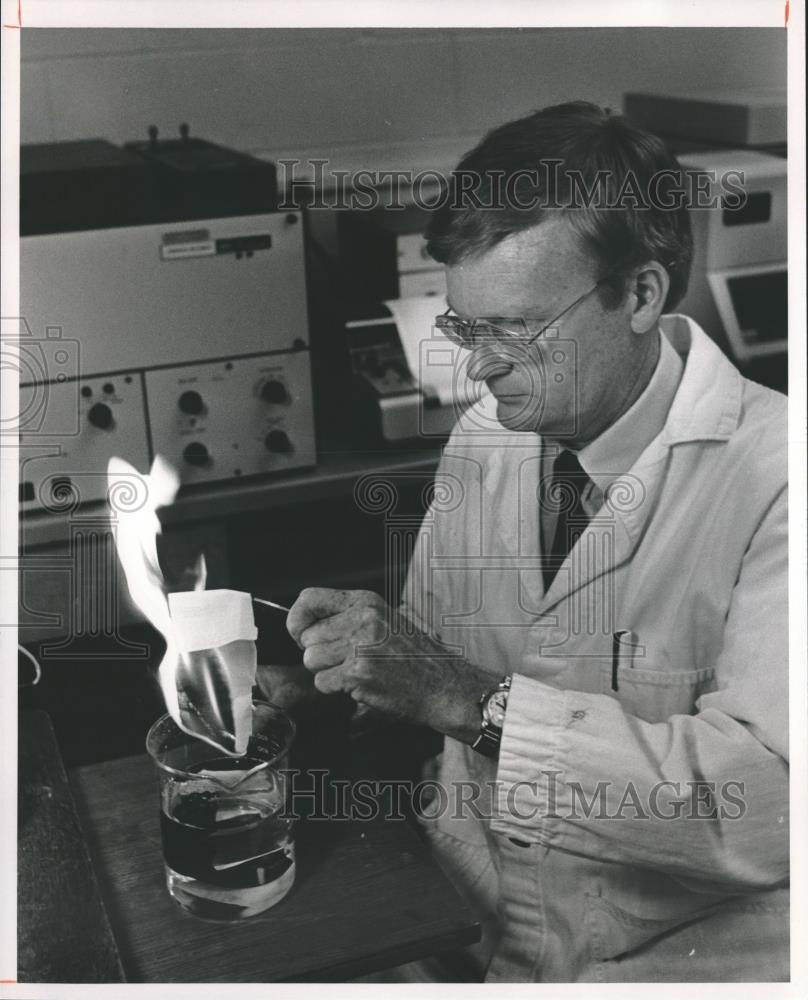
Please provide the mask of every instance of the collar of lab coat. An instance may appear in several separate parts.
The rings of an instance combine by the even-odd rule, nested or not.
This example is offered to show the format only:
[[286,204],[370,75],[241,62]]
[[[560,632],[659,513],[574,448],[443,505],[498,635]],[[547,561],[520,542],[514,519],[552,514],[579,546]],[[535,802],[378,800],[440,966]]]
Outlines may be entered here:
[[743,378],[710,337],[690,318],[680,314],[660,317],[660,329],[686,363],[680,385],[672,403],[660,442],[665,447],[696,440],[728,440],[738,426],[741,410]]
[[[527,570],[522,575],[523,586],[537,600],[543,614],[568,595],[630,559],[651,513],[655,507],[671,448],[688,442],[709,440],[722,441],[730,439],[740,420],[743,377],[695,321],[683,315],[662,316],[659,328],[683,360],[684,370],[662,431],[649,444],[629,471],[610,484],[607,516],[595,516],[545,594],[540,571]],[[518,556],[528,542],[529,550],[538,553],[538,512],[533,503],[525,507],[520,501],[520,524],[512,524],[506,516],[499,520],[497,530],[506,549]],[[527,449],[537,460],[521,467],[520,487],[523,496],[538,497],[541,438],[530,433],[513,435],[524,448],[517,449],[523,461]],[[516,485],[502,480],[513,472],[507,459],[512,449],[492,448],[485,465],[485,487],[488,493],[501,496]],[[611,553],[610,559],[584,558],[584,553]]]

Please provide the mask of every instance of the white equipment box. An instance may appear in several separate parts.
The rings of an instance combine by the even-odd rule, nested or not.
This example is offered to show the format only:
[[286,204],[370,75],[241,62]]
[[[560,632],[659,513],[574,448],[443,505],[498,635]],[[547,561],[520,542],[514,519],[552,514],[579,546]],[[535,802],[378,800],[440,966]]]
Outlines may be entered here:
[[21,503],[24,509],[61,509],[66,492],[78,503],[105,499],[106,460],[115,453],[144,473],[158,452],[179,468],[183,484],[208,483],[314,465],[316,461],[301,213],[291,212],[30,236],[20,239],[21,301],[25,327],[14,349],[19,355],[21,394]]

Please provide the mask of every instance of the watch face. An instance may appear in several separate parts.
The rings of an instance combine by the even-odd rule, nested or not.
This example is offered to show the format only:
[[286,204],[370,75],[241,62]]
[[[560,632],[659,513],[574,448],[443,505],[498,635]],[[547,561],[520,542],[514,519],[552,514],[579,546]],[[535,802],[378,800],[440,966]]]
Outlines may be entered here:
[[486,711],[487,721],[491,724],[499,728],[503,727],[507,704],[507,692],[497,690],[489,698],[486,705]]

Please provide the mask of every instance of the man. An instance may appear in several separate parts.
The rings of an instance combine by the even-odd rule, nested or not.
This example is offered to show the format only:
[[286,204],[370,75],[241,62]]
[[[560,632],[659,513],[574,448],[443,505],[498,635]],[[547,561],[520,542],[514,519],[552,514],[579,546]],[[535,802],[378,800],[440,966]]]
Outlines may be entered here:
[[358,702],[446,734],[429,837],[455,882],[481,908],[485,939],[468,953],[477,977],[492,981],[787,980],[788,797],[786,679],[786,435],[784,398],[743,378],[693,321],[670,313],[686,292],[692,245],[686,206],[671,197],[683,173],[659,140],[591,105],[576,103],[547,109],[491,132],[454,174],[453,197],[437,214],[428,233],[431,254],[446,264],[449,310],[437,324],[467,348],[468,375],[486,385],[489,395],[460,418],[442,457],[436,492],[409,575],[406,604],[395,614],[375,594],[312,589],[302,592],[287,620],[320,692],[348,691]]

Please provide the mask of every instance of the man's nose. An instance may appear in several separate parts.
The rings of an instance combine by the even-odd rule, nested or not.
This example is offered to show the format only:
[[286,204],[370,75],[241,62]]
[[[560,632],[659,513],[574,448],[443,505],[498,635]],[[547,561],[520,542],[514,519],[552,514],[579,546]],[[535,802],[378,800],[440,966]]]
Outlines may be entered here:
[[514,366],[514,361],[494,345],[485,344],[477,347],[471,353],[467,367],[467,374],[470,379],[477,381],[483,381],[495,376],[504,375],[510,372]]

